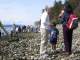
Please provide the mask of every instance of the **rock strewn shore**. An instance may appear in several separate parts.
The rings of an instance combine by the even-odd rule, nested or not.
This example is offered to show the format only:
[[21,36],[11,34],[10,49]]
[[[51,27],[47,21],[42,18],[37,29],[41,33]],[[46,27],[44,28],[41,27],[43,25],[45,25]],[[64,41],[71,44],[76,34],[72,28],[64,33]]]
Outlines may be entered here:
[[[4,59],[5,60],[39,60],[39,56],[40,44],[40,33],[23,33],[19,34],[19,38],[18,36],[19,39],[12,38],[12,41],[11,38],[6,38],[3,40],[4,39],[0,40],[0,60]],[[49,55],[48,60],[54,60],[52,59],[57,60],[80,60],[80,39],[79,41],[80,37],[80,27],[79,29],[80,25],[75,31],[74,29],[73,38],[73,43],[72,47],[73,53],[74,54],[73,57],[67,56],[63,55],[65,54],[59,53],[55,54],[55,55],[51,53],[50,49],[51,50],[50,44],[49,41],[47,46],[48,48],[47,47]],[[59,37],[57,49],[62,49],[63,48],[62,44],[63,42],[63,38],[62,27],[63,26],[59,25],[57,27],[59,30]]]

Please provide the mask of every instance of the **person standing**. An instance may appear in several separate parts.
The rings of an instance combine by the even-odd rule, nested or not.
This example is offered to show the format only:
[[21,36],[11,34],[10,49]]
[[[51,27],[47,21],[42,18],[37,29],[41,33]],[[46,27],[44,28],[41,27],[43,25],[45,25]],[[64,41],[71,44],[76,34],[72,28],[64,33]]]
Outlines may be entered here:
[[1,37],[1,28],[0,30],[0,39]]
[[59,36],[59,31],[56,27],[56,23],[52,23],[50,31],[50,42],[52,47],[52,51],[56,52],[57,40],[59,39],[58,36],[59,38],[58,34]]
[[64,10],[62,10],[59,16],[62,20],[61,19],[63,26],[63,31],[64,43],[65,49],[64,47],[65,53],[67,53],[69,56],[72,52],[72,39],[73,29],[68,29],[66,25],[68,21],[71,14],[73,14],[73,10],[71,5],[68,3],[66,3],[64,7]]
[[41,38],[40,51],[40,57],[44,60],[45,60],[48,55],[47,54],[47,49],[48,37],[48,31],[50,22],[49,21],[48,8],[47,6],[44,10],[43,8],[42,14],[40,20],[41,18],[41,27],[40,25]]

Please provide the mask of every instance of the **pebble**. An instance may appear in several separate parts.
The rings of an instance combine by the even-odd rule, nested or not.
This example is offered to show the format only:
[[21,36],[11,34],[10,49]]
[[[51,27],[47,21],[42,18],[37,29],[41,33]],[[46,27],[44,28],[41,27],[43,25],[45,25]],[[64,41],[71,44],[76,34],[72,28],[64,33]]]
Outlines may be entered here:
[[63,57],[61,60],[65,60]]

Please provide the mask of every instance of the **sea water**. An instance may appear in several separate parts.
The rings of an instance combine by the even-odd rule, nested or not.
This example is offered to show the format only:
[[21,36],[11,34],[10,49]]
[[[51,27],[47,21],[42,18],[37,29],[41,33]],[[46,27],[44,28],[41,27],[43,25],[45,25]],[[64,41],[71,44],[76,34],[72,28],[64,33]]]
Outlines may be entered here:
[[[8,33],[9,35],[13,29],[13,27],[11,26],[4,26],[4,28]],[[6,34],[2,28],[1,30],[1,36],[7,35]]]

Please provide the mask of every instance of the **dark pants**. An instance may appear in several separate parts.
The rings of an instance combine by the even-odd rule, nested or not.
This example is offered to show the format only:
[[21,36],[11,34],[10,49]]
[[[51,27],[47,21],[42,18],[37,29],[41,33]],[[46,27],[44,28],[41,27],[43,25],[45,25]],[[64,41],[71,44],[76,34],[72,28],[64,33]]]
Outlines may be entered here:
[[72,38],[73,30],[70,29],[70,30],[66,28],[68,27],[64,26],[63,27],[63,33],[64,39],[65,51],[71,53],[72,43]]
[[0,32],[0,39],[1,37],[1,30]]

